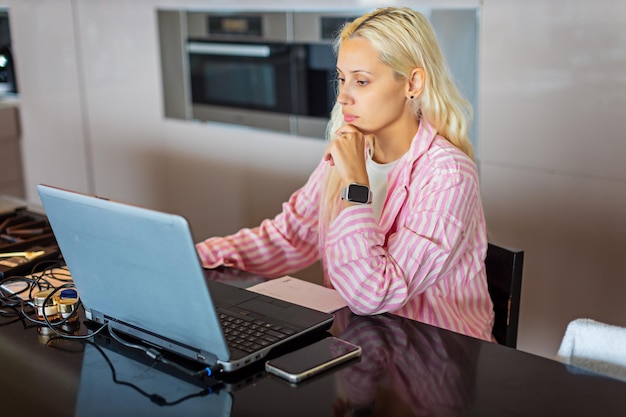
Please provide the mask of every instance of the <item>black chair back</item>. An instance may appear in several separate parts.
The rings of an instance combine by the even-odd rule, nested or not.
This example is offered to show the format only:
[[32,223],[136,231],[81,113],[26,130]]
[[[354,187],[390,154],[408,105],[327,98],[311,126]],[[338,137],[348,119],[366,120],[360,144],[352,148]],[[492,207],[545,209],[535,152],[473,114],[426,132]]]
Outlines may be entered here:
[[524,251],[509,249],[489,243],[485,262],[488,288],[494,307],[495,318],[493,330],[493,334],[498,343],[511,347],[516,348],[519,316]]

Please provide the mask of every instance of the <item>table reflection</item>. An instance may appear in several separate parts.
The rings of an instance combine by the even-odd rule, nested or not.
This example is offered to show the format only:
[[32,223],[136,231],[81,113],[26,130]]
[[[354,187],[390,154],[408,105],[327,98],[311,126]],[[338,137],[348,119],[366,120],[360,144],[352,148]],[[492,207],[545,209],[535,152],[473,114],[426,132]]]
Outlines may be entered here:
[[230,393],[217,389],[222,386],[216,381],[207,381],[175,374],[176,370],[160,365],[141,353],[120,345],[106,335],[95,335],[93,340],[84,342],[83,363],[74,416],[128,416],[149,415],[155,417],[159,416],[230,415],[232,400]]
[[333,333],[341,338],[361,346],[363,350],[361,361],[353,366],[340,370],[337,375],[340,392],[333,411],[335,416],[432,416],[445,417],[463,415],[473,402],[477,358],[480,345],[453,333],[418,324],[392,315],[358,316],[342,311],[336,317]]
[[[431,416],[446,417],[466,414],[474,399],[475,375],[480,343],[453,333],[391,315],[357,316],[346,309],[337,313],[331,334],[361,346],[363,350],[361,359],[319,376],[295,387],[273,378],[260,371],[244,378],[245,382],[204,381],[192,380],[158,366],[126,349],[103,335],[86,344],[75,416],[118,415],[133,415],[133,412],[150,410],[151,415],[199,415],[209,409],[221,416],[271,415],[278,416],[289,415],[295,410],[300,410],[299,415],[368,416]],[[264,401],[268,398],[280,398],[280,401]]]

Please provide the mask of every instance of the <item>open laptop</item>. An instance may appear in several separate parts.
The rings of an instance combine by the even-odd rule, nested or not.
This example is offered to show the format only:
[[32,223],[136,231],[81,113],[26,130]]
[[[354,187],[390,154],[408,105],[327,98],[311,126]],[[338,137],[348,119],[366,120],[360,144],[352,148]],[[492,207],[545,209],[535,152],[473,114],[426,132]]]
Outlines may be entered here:
[[[112,329],[134,336],[151,345],[229,372],[260,360],[276,347],[301,336],[326,329],[332,324],[334,316],[222,283],[205,279],[188,222],[180,215],[165,213],[46,185],[38,185],[38,192],[60,249],[82,301],[88,319],[100,323],[108,323]],[[222,323],[245,325],[245,337],[224,327]]]

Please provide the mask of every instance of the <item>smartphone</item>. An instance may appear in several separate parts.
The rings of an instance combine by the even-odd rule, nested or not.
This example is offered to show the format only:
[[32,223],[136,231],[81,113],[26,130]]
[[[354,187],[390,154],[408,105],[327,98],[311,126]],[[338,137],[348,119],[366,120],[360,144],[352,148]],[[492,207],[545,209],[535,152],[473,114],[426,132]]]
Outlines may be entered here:
[[267,361],[265,365],[266,371],[276,375],[292,383],[297,383],[330,368],[339,364],[361,356],[361,347],[341,339],[334,337],[327,337],[304,347]]

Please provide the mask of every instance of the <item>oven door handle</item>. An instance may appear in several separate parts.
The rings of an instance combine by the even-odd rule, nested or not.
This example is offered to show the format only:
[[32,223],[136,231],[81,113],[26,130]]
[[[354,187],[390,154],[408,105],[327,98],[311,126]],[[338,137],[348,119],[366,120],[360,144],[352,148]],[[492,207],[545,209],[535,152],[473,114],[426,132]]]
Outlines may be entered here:
[[269,46],[265,45],[239,44],[214,43],[190,42],[187,45],[187,49],[188,53],[208,55],[236,56],[265,58],[271,56],[271,50]]

